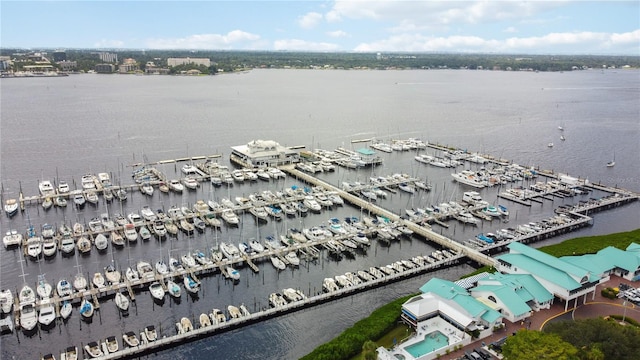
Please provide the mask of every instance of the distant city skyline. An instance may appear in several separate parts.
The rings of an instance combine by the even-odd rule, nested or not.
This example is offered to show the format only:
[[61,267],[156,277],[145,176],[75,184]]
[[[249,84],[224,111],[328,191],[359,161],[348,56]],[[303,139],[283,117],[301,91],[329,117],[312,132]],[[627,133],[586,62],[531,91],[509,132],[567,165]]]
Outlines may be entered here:
[[3,48],[120,49],[147,50],[155,49],[355,52],[431,52],[486,53],[629,55],[640,56],[640,1],[380,1],[357,0],[343,1],[213,1],[36,1],[22,0],[18,1],[2,1],[0,5],[1,31],[0,43]]

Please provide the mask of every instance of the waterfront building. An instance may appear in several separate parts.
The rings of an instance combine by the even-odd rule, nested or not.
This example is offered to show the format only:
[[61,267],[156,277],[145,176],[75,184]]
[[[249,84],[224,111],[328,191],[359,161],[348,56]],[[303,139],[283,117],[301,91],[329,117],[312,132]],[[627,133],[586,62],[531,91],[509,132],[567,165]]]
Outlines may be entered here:
[[587,269],[601,278],[601,282],[607,281],[610,275],[614,274],[630,281],[640,281],[640,244],[632,243],[624,250],[610,246],[599,251],[595,254],[588,254],[580,256],[569,256],[561,257],[562,260]]
[[495,273],[478,280],[477,285],[470,289],[471,296],[482,302],[493,309],[500,312],[504,318],[514,323],[524,320],[533,314],[533,311],[538,311],[544,309],[549,309],[555,297],[541,285],[532,275],[526,274],[505,274]]
[[565,310],[567,310],[569,302],[574,300],[576,307],[579,298],[583,297],[583,303],[586,302],[586,296],[591,293],[593,298],[595,298],[596,287],[603,279],[599,276],[584,268],[558,258],[531,247],[517,242],[513,242],[507,246],[511,252],[497,257],[497,269],[501,272],[511,274],[530,274],[552,294],[565,302]]
[[97,73],[113,73],[115,69],[115,66],[112,64],[96,64],[94,68],[94,69],[96,72]]
[[274,141],[270,140],[253,140],[245,145],[233,146],[230,156],[230,160],[234,163],[243,167],[250,168],[256,168],[273,167],[281,165],[296,163],[300,161],[300,152],[295,148],[285,147]]

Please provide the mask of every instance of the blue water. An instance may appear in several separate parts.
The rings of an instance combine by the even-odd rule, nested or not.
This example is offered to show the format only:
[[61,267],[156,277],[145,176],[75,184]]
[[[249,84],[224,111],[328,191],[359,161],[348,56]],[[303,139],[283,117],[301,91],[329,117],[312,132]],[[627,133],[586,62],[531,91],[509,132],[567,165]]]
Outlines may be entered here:
[[[19,191],[33,196],[41,179],[66,180],[75,187],[84,173],[109,172],[115,183],[131,184],[131,163],[218,154],[222,164],[228,165],[229,148],[256,139],[273,139],[286,146],[303,145],[308,149],[361,146],[350,142],[354,139],[415,137],[506,158],[527,166],[537,166],[640,192],[640,103],[640,71],[588,71],[557,73],[532,73],[477,71],[357,71],[259,70],[244,74],[207,77],[124,76],[79,75],[56,79],[1,79],[0,178],[3,196],[16,197]],[[69,321],[27,337],[20,332],[0,337],[1,359],[33,359],[46,352],[58,353],[67,346],[84,344],[152,324],[164,334],[174,334],[174,324],[183,316],[197,317],[201,313],[243,302],[253,311],[268,306],[267,295],[287,287],[299,288],[309,294],[320,292],[322,278],[432,252],[433,245],[414,238],[392,243],[390,247],[374,246],[366,254],[337,262],[325,257],[294,270],[275,271],[269,262],[260,263],[258,275],[243,267],[240,283],[234,285],[217,276],[204,277],[200,296],[195,300],[184,295],[180,304],[169,299],[157,306],[146,291],[138,294],[128,317],[121,317],[112,300],[106,300],[89,324],[81,322],[76,308]],[[453,280],[472,269],[467,263],[292,314],[159,352],[156,359],[222,358],[227,359],[292,359],[301,357],[391,299],[414,292],[433,276]],[[242,226],[158,242],[154,240],[106,253],[73,258],[56,257],[39,262],[24,262],[25,281],[34,285],[40,272],[51,282],[64,277],[70,279],[79,270],[91,274],[114,261],[121,269],[141,259],[152,261],[191,250],[206,249],[218,241],[234,241],[277,233],[288,227],[307,227],[327,222],[330,217],[360,216],[359,210],[345,205],[332,211],[279,223],[255,224],[251,215],[242,215]],[[206,186],[182,195],[155,193],[151,200],[134,191],[125,203],[92,207],[43,210],[36,205],[10,219],[0,216],[0,233],[13,228],[24,231],[29,220],[39,230],[42,223],[87,221],[103,212],[127,214],[149,204],[153,209],[193,203],[199,199],[233,197],[267,189],[275,191],[300,183],[290,178],[281,182],[236,185],[229,189]],[[413,196],[399,193],[380,203],[398,214],[408,207],[420,207],[461,198],[463,188],[451,181],[450,170],[424,166],[413,160],[414,153],[383,154],[384,165],[374,170],[377,176],[403,172],[429,179],[434,185],[434,191]],[[640,203],[636,203],[596,214],[593,226],[546,241],[541,245],[576,236],[594,235],[639,228]],[[512,215],[508,226],[549,217],[557,206],[586,198],[578,197],[524,207],[506,202]],[[0,287],[15,289],[22,284],[19,251],[0,249]],[[450,227],[435,230],[458,241],[508,225],[495,222],[473,228],[452,222]],[[332,184],[368,179],[372,170],[341,170],[321,176]],[[180,167],[169,164],[157,167],[171,176],[178,176]],[[497,189],[484,189],[481,197],[495,204]],[[606,168],[615,151],[616,167]],[[560,140],[559,124],[564,127],[565,142]]]
[[423,340],[415,344],[406,347],[405,350],[409,352],[414,358],[418,358],[426,354],[434,352],[439,349],[444,347],[448,345],[448,337],[439,331],[437,330],[426,335]]

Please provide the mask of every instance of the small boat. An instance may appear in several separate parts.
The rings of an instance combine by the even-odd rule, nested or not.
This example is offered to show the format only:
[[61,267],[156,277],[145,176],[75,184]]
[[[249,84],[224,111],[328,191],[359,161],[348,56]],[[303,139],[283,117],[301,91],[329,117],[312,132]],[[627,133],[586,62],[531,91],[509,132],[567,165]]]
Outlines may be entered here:
[[176,259],[172,257],[170,257],[169,262],[169,268],[171,272],[175,272],[184,271],[184,268],[180,262]]
[[36,294],[31,287],[25,284],[21,289],[18,295],[18,299],[20,303],[35,303],[36,299]]
[[13,247],[14,246],[21,245],[23,241],[23,235],[19,233],[18,232],[18,231],[14,229],[6,232],[5,236],[3,237],[3,241],[5,248]]
[[62,318],[64,320],[68,319],[72,312],[73,308],[72,304],[68,301],[64,301],[61,306],[60,311],[60,315]]
[[149,290],[153,298],[159,301],[165,300],[164,299],[165,291],[160,283],[156,281],[156,282],[151,283],[149,286]]
[[170,279],[168,280],[167,281],[167,291],[172,297],[176,298],[180,298],[181,296],[181,289],[179,285],[172,280]]
[[140,345],[140,342],[138,338],[134,332],[129,331],[123,334],[123,338],[124,344],[125,344],[130,347],[136,347]]
[[152,325],[150,325],[145,327],[144,332],[145,338],[148,342],[152,342],[157,340],[157,333],[155,327]]
[[57,240],[51,237],[49,237],[42,240],[42,252],[47,258],[56,255],[58,246],[57,245]]
[[104,354],[100,347],[100,346],[97,342],[93,341],[88,343],[88,344],[84,346],[86,353],[92,358],[97,358],[103,356]]
[[14,299],[12,293],[10,289],[4,289],[0,291],[0,310],[1,312],[6,314],[10,313],[13,307],[14,301]]
[[154,192],[154,190],[153,186],[148,183],[145,183],[140,186],[140,191],[144,194],[148,196],[152,196]]
[[45,210],[49,209],[53,206],[53,202],[51,198],[49,197],[45,197],[42,202],[42,206]]
[[615,153],[614,153],[612,161],[609,162],[605,165],[608,167],[614,167],[615,165]]
[[232,305],[228,305],[227,310],[228,310],[230,319],[237,319],[241,317],[242,315],[238,307]]
[[112,230],[110,237],[111,237],[111,241],[113,244],[114,245],[120,247],[124,246],[125,243],[124,238],[119,232],[114,230],[113,232]]
[[83,298],[80,308],[80,314],[85,318],[91,318],[94,312],[94,307],[92,303],[88,300],[85,298]]
[[39,323],[44,326],[48,326],[55,320],[56,316],[55,308],[48,298],[41,301],[38,318]]
[[63,236],[60,241],[60,249],[62,253],[68,255],[72,254],[75,250],[75,246],[76,246],[75,242],[71,236]]
[[278,270],[284,270],[286,267],[286,265],[281,259],[274,255],[270,257],[271,262],[274,267]]
[[290,264],[293,266],[299,266],[300,262],[299,258],[294,250],[285,255],[285,258],[288,262]]
[[[76,245],[79,251],[84,254],[90,252],[91,248],[91,241],[85,236],[80,236],[77,241]],[[94,238],[94,243],[96,247],[99,251],[105,251],[108,245],[108,241],[103,234],[99,234]]]
[[38,283],[36,287],[36,291],[38,295],[39,295],[41,299],[46,299],[50,297],[52,292],[52,286],[48,283],[44,277],[44,275],[38,275]]
[[60,196],[58,196],[54,198],[54,204],[59,207],[66,207],[67,205],[67,201],[64,197]]
[[69,346],[71,347],[67,347],[63,353],[61,353],[60,359],[63,360],[78,360],[78,351],[76,346]]
[[230,266],[226,266],[225,270],[228,275],[228,277],[235,281],[241,280],[240,279],[240,275],[239,271],[234,268]]
[[116,292],[115,298],[114,298],[116,306],[122,311],[125,312],[128,310],[130,303],[129,299],[124,294],[120,292]]
[[552,148],[554,146],[553,142],[550,142],[546,145],[550,148]]
[[145,241],[149,240],[151,237],[151,233],[149,229],[145,226],[141,226],[138,231],[140,238]]
[[4,205],[4,210],[7,216],[11,217],[18,213],[19,205],[16,199],[7,199]]
[[73,287],[78,291],[82,291],[86,290],[87,286],[87,281],[85,277],[80,273],[79,273],[75,275],[73,282]]
[[136,267],[139,277],[139,278],[144,279],[151,279],[155,276],[153,268],[150,263],[146,261],[141,260],[137,262]]
[[125,276],[128,281],[132,282],[136,282],[140,280],[139,274],[137,270],[133,269],[132,267],[128,267],[125,272]]
[[188,275],[184,277],[184,283],[185,289],[189,292],[193,294],[196,294],[199,290],[199,283],[195,281],[189,276]]
[[97,288],[100,289],[104,288],[105,286],[105,277],[100,272],[96,272],[93,277],[92,280],[93,285]]
[[180,193],[183,192],[184,188],[183,184],[179,181],[181,180],[173,179],[169,182],[168,186],[170,190]]
[[125,225],[124,233],[124,237],[126,238],[128,242],[136,242],[138,238],[138,233],[137,233],[135,225],[131,223]]
[[155,270],[157,274],[163,275],[167,274],[169,270],[167,264],[161,259],[155,263]]
[[224,313],[221,310],[214,308],[211,313],[210,316],[213,323],[217,325],[222,323],[226,322],[226,317]]
[[114,353],[118,351],[119,345],[115,336],[110,336],[105,339],[105,343],[108,353]]
[[194,257],[190,254],[185,254],[181,256],[181,263],[187,268],[193,268],[197,266],[196,261]]
[[178,334],[184,334],[188,332],[193,331],[193,326],[189,318],[185,317],[182,317],[179,323],[176,323],[176,326]]
[[203,313],[201,315],[200,313],[199,319],[200,327],[203,328],[212,325],[210,317],[207,314]]
[[111,264],[104,268],[105,276],[106,280],[111,284],[116,284],[120,283],[121,279],[121,275],[120,271],[117,270],[113,264]]
[[65,279],[61,279],[57,284],[56,288],[57,292],[60,297],[65,297],[71,295],[73,292],[72,285]]
[[25,331],[29,331],[33,330],[36,326],[38,322],[38,317],[35,308],[35,304],[31,302],[21,303],[20,308],[20,325]]
[[263,252],[265,250],[263,245],[257,240],[255,239],[251,239],[249,242],[249,246],[254,252],[259,253]]

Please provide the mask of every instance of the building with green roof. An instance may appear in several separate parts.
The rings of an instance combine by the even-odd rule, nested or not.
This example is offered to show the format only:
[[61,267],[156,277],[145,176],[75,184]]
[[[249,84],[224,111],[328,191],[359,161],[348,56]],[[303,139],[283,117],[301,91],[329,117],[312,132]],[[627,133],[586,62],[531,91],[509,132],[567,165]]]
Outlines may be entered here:
[[573,263],[560,259],[518,242],[513,242],[507,246],[511,252],[496,258],[499,272],[510,274],[530,274],[546,289],[555,296],[565,301],[565,311],[570,301],[574,299],[576,307],[579,298],[583,297],[583,303],[586,302],[586,296],[591,293],[595,299],[596,286],[602,280],[599,275]]

